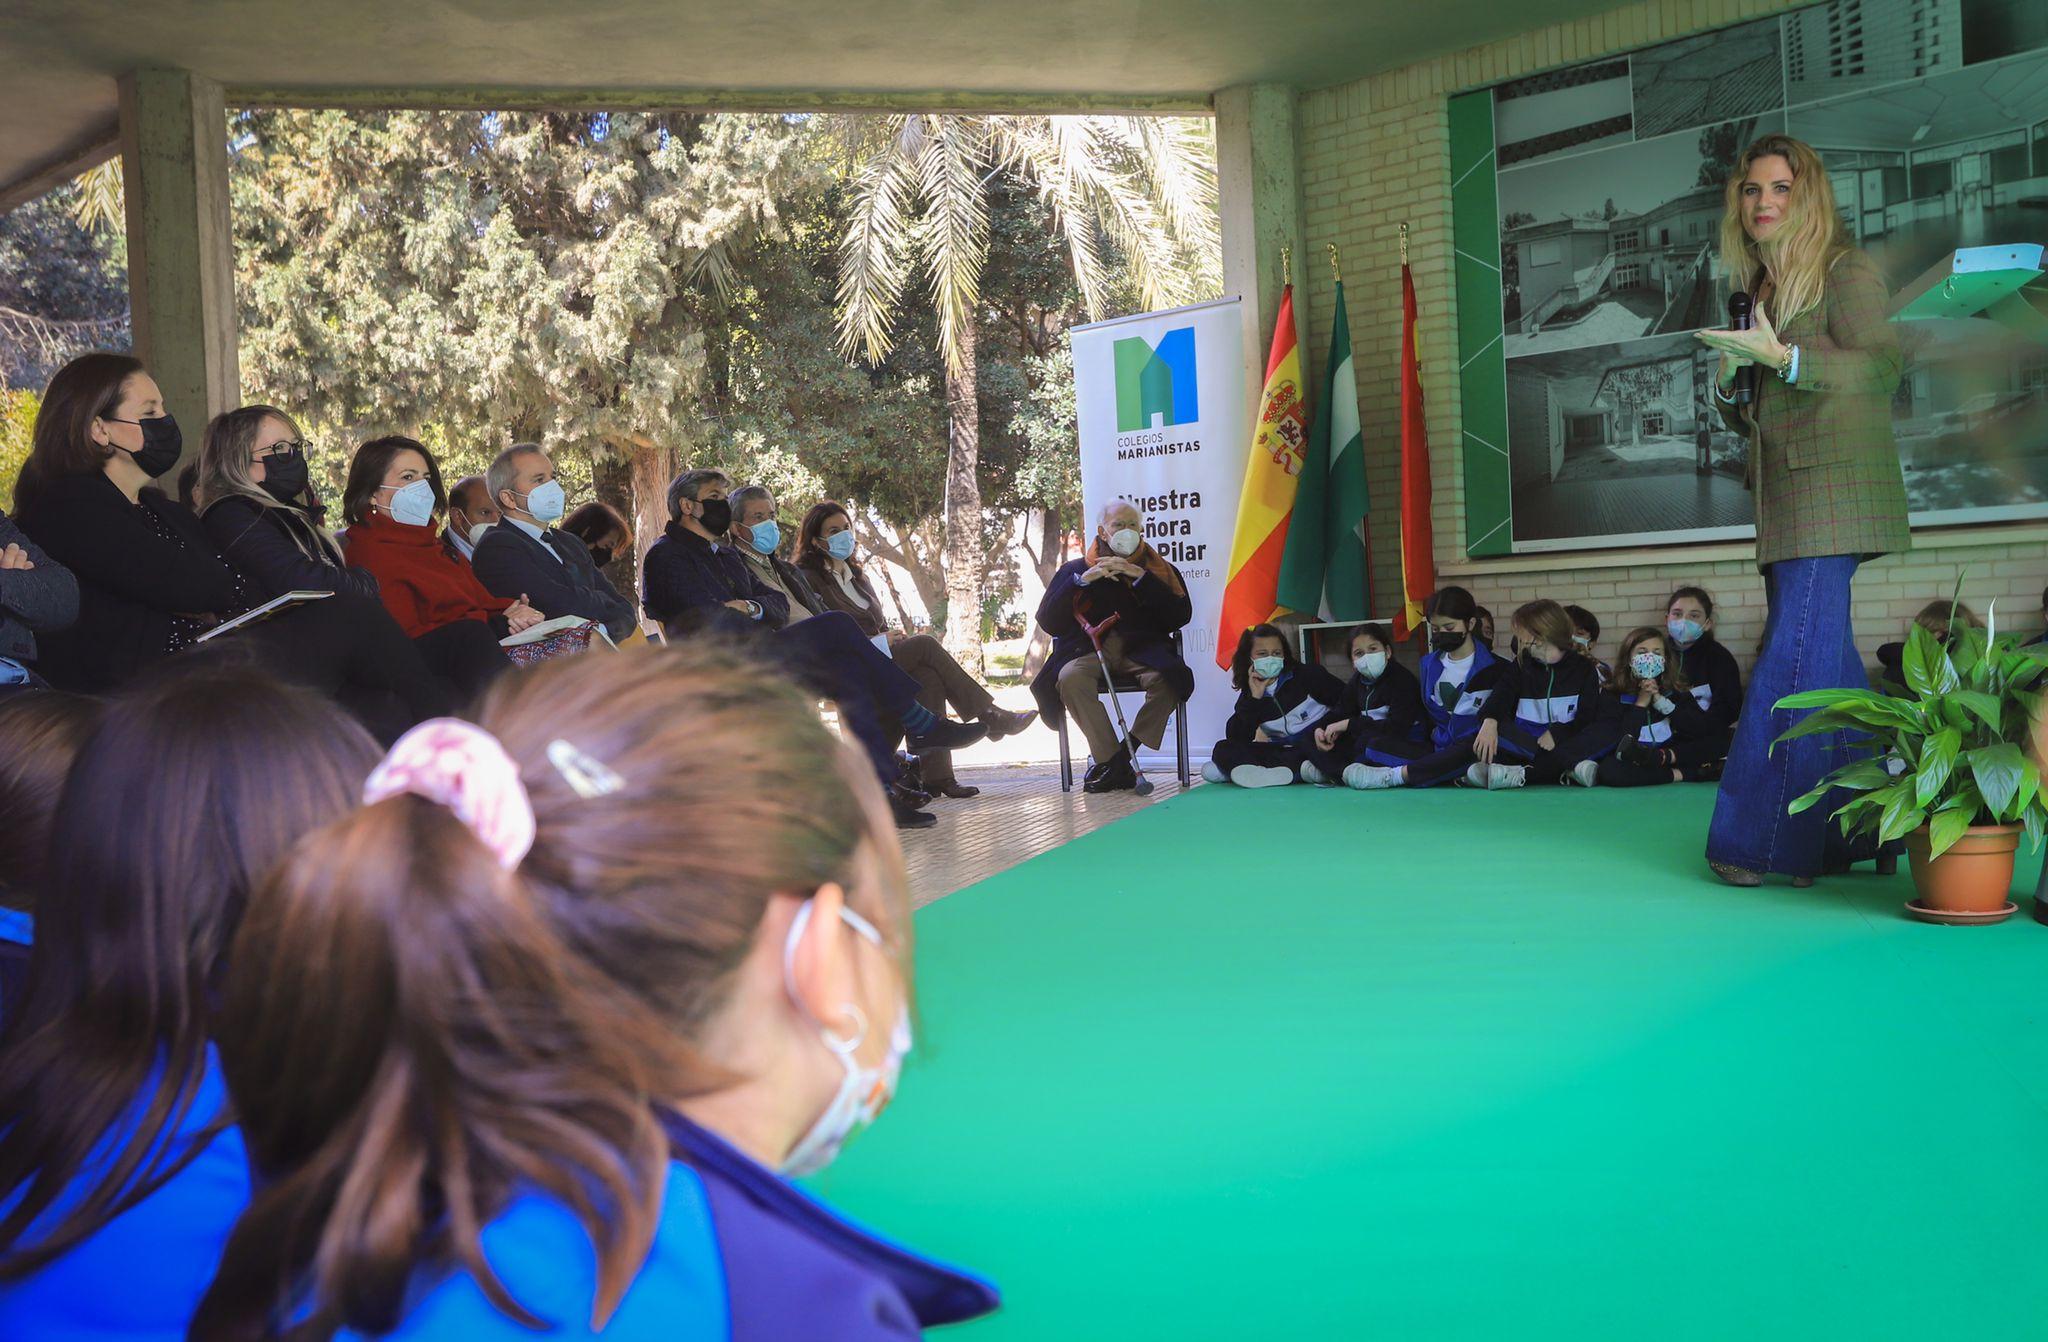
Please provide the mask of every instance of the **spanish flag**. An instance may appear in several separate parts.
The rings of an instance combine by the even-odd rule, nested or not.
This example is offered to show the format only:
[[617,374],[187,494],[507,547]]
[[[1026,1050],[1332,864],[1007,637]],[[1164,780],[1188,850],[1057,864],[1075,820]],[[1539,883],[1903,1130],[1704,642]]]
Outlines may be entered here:
[[1219,624],[1216,660],[1218,667],[1229,667],[1242,631],[1280,613],[1276,592],[1293,506],[1309,443],[1290,284],[1283,291],[1269,354],[1259,416],[1241,494]]
[[1402,639],[1423,625],[1425,604],[1435,589],[1430,468],[1417,343],[1417,305],[1412,276],[1404,255],[1402,266],[1403,312],[1400,407],[1401,417],[1401,548],[1403,608],[1396,618],[1395,638]]

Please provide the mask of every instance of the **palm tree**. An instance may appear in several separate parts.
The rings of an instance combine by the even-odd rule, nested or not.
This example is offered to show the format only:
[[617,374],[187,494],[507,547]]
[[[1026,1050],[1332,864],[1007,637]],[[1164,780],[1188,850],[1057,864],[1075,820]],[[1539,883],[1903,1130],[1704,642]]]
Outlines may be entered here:
[[125,197],[122,158],[118,154],[87,170],[75,179],[79,194],[73,205],[73,217],[80,227],[90,230],[99,229],[119,231],[125,228]]
[[847,231],[840,247],[839,328],[842,353],[879,363],[893,346],[893,327],[913,274],[922,271],[935,313],[949,415],[945,502],[946,641],[964,665],[980,666],[983,553],[978,464],[977,340],[980,283],[988,248],[988,207],[992,186],[1000,179],[1034,192],[1050,209],[1064,240],[1077,288],[1091,320],[1103,316],[1118,267],[1144,309],[1169,307],[1215,294],[1219,286],[1213,142],[1203,120],[1104,116],[974,116],[924,113],[847,119],[839,127],[852,189]]

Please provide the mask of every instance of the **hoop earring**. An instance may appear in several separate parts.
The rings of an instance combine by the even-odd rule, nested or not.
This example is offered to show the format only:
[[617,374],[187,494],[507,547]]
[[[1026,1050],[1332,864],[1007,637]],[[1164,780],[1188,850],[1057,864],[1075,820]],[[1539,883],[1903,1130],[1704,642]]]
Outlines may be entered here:
[[840,1038],[828,1030],[823,1032],[824,1043],[835,1053],[850,1057],[864,1042],[868,1029],[868,1023],[864,1013],[857,1004],[849,1002],[843,1005],[843,1014],[850,1016],[854,1022],[854,1030],[850,1038]]

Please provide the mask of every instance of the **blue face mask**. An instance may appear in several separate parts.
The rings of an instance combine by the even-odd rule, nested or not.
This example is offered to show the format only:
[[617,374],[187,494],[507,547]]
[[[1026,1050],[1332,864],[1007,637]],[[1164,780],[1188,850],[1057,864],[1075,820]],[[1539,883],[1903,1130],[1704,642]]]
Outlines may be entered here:
[[780,538],[779,525],[771,519],[753,525],[749,530],[750,545],[758,553],[764,555],[772,555],[779,546]]
[[1672,620],[1667,623],[1667,631],[1674,640],[1682,645],[1689,645],[1697,641],[1704,634],[1704,628],[1700,623],[1692,620]]
[[1285,659],[1280,656],[1255,657],[1251,663],[1251,670],[1263,679],[1271,680],[1279,676],[1285,668]]
[[850,529],[834,534],[826,539],[826,550],[832,558],[844,562],[851,558],[855,549],[855,539]]
[[565,509],[565,494],[560,482],[551,480],[537,487],[527,495],[526,511],[538,522],[544,525],[553,523],[563,516]]

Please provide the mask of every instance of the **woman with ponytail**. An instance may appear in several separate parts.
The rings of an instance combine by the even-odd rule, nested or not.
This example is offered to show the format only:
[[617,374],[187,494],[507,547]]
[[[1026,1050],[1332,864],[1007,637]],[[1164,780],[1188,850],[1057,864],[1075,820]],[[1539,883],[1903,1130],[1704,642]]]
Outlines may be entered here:
[[890,814],[868,766],[829,734],[799,691],[726,653],[697,648],[555,663],[499,681],[472,724],[441,720],[409,733],[371,776],[362,810],[303,838],[244,921],[223,986],[222,1063],[260,1183],[192,1328],[195,1338],[358,1335],[461,1340],[602,1335],[605,1339],[896,1339],[993,1309],[991,1287],[868,1236],[786,1181],[826,1165],[844,1139],[888,1103],[910,1035],[908,896]]
[[346,813],[376,755],[371,739],[336,709],[306,691],[289,688],[225,653],[191,655],[189,673],[145,684],[111,704],[79,750],[56,807],[24,994],[0,1038],[0,1333],[10,1338],[181,1339],[249,1191],[247,1160],[229,1112],[211,1044],[222,953],[254,887],[300,833]]
[[1786,696],[1814,690],[1868,686],[1851,627],[1851,581],[1861,561],[1910,548],[1907,504],[1892,425],[1891,399],[1901,379],[1902,357],[1884,278],[1851,241],[1838,211],[1825,166],[1810,145],[1773,133],[1747,147],[1728,182],[1721,236],[1721,261],[1734,286],[1751,299],[1752,329],[1699,332],[1699,339],[1722,354],[1716,396],[1728,427],[1750,439],[1748,481],[1755,494],[1758,566],[1765,576],[1769,606],[1763,648],[1753,672],[1750,711],[1742,715],[1729,756],[1707,844],[1709,866],[1730,885],[1756,886],[1767,872],[1784,873],[1800,884],[1874,854],[1845,847],[1827,804],[1789,815],[1789,807],[1854,749],[1842,734],[1803,737],[1772,750],[1772,743],[1803,715],[1774,707]]

